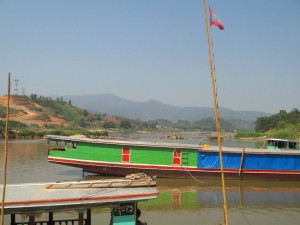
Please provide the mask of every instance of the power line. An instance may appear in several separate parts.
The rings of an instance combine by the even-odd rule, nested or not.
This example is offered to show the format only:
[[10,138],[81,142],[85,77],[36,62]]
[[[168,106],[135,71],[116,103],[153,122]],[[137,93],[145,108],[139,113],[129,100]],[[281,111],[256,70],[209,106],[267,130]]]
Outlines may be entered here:
[[15,84],[15,90],[14,88],[15,92],[15,95],[18,95],[18,84],[19,80],[17,79],[14,80]]

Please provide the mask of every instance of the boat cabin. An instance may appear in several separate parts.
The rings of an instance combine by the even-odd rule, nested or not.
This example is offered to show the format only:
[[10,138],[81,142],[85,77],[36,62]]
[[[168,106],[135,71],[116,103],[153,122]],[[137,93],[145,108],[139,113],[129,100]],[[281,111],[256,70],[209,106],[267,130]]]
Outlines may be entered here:
[[289,149],[287,150],[295,149],[299,149],[299,142],[286,140],[287,139],[268,139],[267,142],[267,149]]

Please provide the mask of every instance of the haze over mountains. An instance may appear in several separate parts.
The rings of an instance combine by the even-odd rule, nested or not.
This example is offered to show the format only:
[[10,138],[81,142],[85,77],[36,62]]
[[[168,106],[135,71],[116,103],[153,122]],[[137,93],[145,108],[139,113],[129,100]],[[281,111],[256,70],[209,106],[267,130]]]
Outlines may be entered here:
[[[112,94],[102,94],[100,95],[70,95],[62,96],[66,101],[71,100],[72,104],[94,113],[108,114],[108,115],[124,117],[130,119],[137,119],[145,121],[160,119],[165,119],[174,122],[181,120],[195,121],[214,116],[214,109],[206,107],[178,107],[165,104],[155,100],[151,100],[143,102],[138,102],[124,99]],[[225,108],[220,108],[220,117],[229,121],[237,121],[254,122],[258,116],[269,116],[272,114],[255,111],[238,111]]]

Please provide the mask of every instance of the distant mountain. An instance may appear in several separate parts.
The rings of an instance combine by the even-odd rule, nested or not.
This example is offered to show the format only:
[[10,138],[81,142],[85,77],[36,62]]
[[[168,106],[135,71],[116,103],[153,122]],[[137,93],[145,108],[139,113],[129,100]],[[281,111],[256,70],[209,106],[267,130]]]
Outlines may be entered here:
[[[138,119],[144,121],[159,119],[165,119],[173,122],[181,120],[195,121],[210,117],[214,117],[214,109],[206,107],[178,107],[165,104],[155,100],[140,102],[132,101],[124,99],[112,94],[104,94],[100,95],[73,95],[63,96],[65,101],[71,100],[72,104],[85,109],[91,112],[123,117],[131,119]],[[243,126],[243,121],[254,124],[257,117],[264,116],[270,116],[271,114],[255,111],[238,111],[225,108],[220,108],[220,117],[233,123],[237,123]]]

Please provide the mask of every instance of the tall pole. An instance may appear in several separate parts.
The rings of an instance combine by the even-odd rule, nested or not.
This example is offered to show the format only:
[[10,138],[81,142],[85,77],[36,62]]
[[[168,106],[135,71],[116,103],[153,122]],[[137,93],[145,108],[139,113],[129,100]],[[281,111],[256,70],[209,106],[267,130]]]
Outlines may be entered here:
[[11,75],[9,72],[8,81],[8,88],[7,101],[6,118],[5,138],[5,151],[4,156],[3,173],[3,185],[2,200],[1,215],[1,219],[0,224],[3,225],[4,223],[4,206],[6,190],[6,172],[7,164],[8,146],[8,130],[9,114],[9,110],[10,92],[10,85]]
[[228,218],[227,205],[226,190],[224,172],[222,155],[221,134],[220,123],[219,116],[219,112],[217,96],[216,79],[215,72],[215,68],[212,50],[211,45],[212,47],[210,33],[209,33],[206,9],[206,4],[205,0],[202,0],[203,4],[204,12],[204,18],[206,26],[206,32],[208,48],[208,52],[210,65],[210,70],[212,86],[214,102],[214,110],[215,114],[216,126],[218,140],[218,144],[220,160],[221,173],[222,181],[223,200],[224,206],[223,204],[224,210],[224,221],[225,225],[228,225]]

